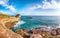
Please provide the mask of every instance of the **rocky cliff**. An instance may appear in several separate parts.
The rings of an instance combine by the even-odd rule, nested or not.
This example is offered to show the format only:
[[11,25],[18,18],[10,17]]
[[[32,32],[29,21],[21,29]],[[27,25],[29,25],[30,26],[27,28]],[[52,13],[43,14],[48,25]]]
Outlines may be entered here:
[[12,31],[10,28],[12,28],[15,24],[17,22],[20,20],[20,15],[19,14],[16,16],[11,16],[3,14],[0,14],[0,38],[24,38],[22,36]]

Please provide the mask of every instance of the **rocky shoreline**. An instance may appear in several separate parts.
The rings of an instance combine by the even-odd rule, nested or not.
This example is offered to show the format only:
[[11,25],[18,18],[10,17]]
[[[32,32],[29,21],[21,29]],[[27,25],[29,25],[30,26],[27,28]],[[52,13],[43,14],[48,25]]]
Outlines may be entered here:
[[60,38],[60,28],[48,30],[47,31],[46,27],[38,27],[40,28],[36,28],[29,31],[29,33],[28,33],[26,28],[24,29],[22,29],[16,30],[16,33],[19,34],[25,38]]
[[27,31],[29,30],[25,28],[23,29],[19,29],[14,32],[13,32],[11,28],[13,28],[17,21],[18,22],[19,21],[21,16],[18,14],[15,16],[11,16],[3,14],[0,14],[0,38],[60,38],[60,28],[52,29],[49,28],[51,27],[41,27],[33,29],[29,31]]

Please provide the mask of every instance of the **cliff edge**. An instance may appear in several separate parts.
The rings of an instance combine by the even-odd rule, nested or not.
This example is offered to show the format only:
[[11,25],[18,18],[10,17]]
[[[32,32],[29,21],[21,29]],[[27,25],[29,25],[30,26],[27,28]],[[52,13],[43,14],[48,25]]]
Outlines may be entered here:
[[15,16],[11,16],[3,14],[0,14],[0,38],[24,38],[22,36],[16,33],[9,29],[12,28],[15,24],[15,23],[19,21],[20,19],[20,15],[19,14]]

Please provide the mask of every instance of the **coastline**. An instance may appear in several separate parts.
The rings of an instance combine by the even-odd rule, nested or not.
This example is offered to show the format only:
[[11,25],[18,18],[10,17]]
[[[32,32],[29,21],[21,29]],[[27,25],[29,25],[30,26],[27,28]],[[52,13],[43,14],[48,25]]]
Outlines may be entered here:
[[[21,19],[19,14],[15,16],[12,17],[10,16],[6,18],[6,17],[5,18],[3,17],[4,15],[2,16],[2,18],[0,17],[0,19],[3,21],[0,21],[0,38],[60,38],[60,28],[56,28],[59,27],[59,25],[55,28],[49,26],[51,26],[45,25],[45,26],[41,26],[42,27],[34,28],[35,29],[30,30],[26,28],[23,28],[23,29],[17,29],[14,33],[12,30],[13,27],[16,27],[17,25],[16,25],[16,22],[18,24],[22,22],[20,22],[21,20],[20,20]],[[14,26],[15,24],[16,26]],[[1,37],[1,36],[3,36]],[[18,22],[18,23],[17,22]],[[23,24],[23,23],[22,23]],[[53,29],[52,28],[53,28]],[[29,31],[28,31],[29,30]]]

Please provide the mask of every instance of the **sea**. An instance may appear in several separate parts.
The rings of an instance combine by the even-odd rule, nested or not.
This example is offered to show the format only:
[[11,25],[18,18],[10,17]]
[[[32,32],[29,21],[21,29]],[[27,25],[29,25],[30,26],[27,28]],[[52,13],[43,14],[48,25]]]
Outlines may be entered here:
[[60,16],[21,16],[20,21],[17,22],[15,26],[14,24],[14,28],[13,26],[12,30],[15,31],[19,29],[24,29],[25,28],[31,30],[35,28],[44,27],[45,26],[53,28],[60,28]]

